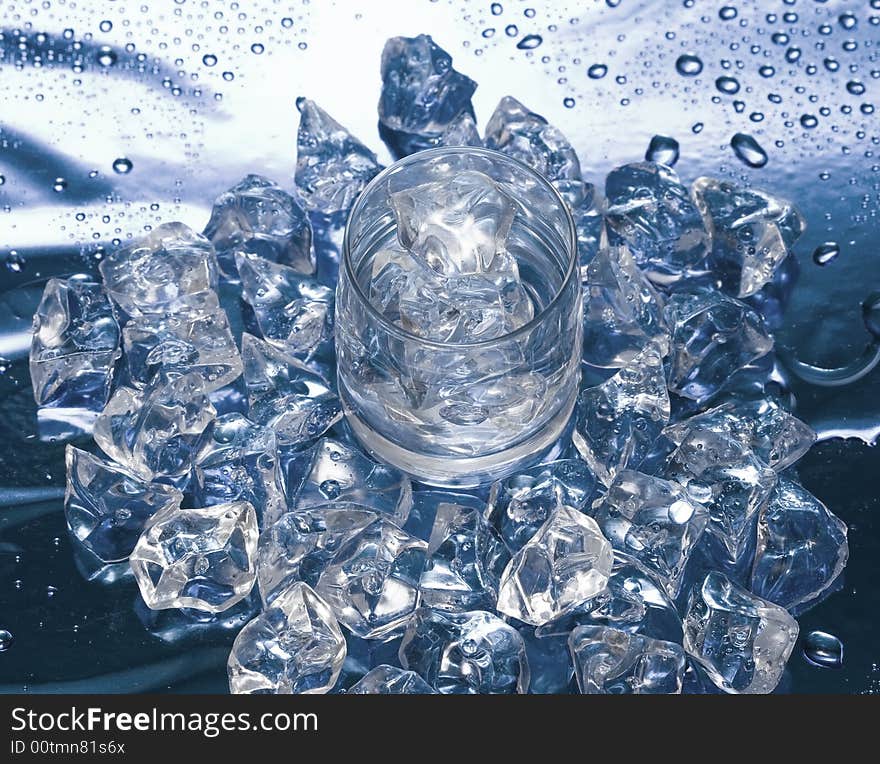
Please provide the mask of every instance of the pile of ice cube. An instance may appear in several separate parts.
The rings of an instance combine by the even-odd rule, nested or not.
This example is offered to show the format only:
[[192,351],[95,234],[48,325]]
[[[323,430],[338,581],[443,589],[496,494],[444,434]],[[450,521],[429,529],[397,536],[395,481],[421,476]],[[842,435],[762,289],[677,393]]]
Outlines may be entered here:
[[[779,682],[798,635],[797,614],[829,593],[847,561],[846,526],[797,482],[795,463],[815,441],[811,429],[792,415],[774,367],[772,329],[785,303],[790,248],[804,224],[792,206],[765,193],[702,177],[687,190],[671,168],[646,161],[617,168],[607,177],[604,202],[582,179],[576,154],[561,132],[511,98],[503,99],[480,139],[469,100],[476,84],[453,69],[448,55],[425,36],[389,40],[382,58],[381,131],[398,156],[431,145],[483,145],[518,157],[557,184],[578,221],[585,302],[584,383],[572,425],[550,461],[474,492],[425,487],[368,457],[347,433],[334,389],[333,307],[340,218],[380,167],[373,153],[313,103],[301,98],[295,197],[266,179],[251,175],[219,198],[203,235],[179,223],[163,225],[105,257],[100,281],[84,276],[50,280],[35,319],[31,366],[37,404],[60,417],[83,423],[91,413],[98,452],[68,446],[66,516],[86,571],[133,573],[148,609],[177,611],[185,624],[239,629],[228,662],[230,689],[242,693],[586,693],[771,692]],[[454,230],[433,231],[429,248],[412,232],[409,249],[436,271],[437,241],[447,255],[456,245]]]

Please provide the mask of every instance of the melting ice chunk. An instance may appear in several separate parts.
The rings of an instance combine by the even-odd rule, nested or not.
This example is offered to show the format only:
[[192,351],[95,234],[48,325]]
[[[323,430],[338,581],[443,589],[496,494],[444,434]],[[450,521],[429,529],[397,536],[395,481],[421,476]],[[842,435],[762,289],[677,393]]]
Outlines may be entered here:
[[454,147],[459,146],[482,147],[483,143],[481,139],[473,116],[467,112],[463,112],[448,125],[439,138],[439,144],[443,146]]
[[824,504],[794,481],[781,477],[773,494],[759,518],[757,550],[751,577],[751,589],[755,594],[778,604],[791,611],[820,597],[833,583],[845,566],[849,555],[846,525],[826,508]]
[[[422,34],[414,38],[398,37],[390,38],[383,49],[381,61],[382,89],[378,106],[380,133],[397,158],[437,145],[441,136],[455,120],[463,115],[472,115],[471,97],[476,89],[476,83],[452,68],[452,57],[436,44],[429,35]],[[471,145],[467,144],[444,144],[449,145]]]
[[686,655],[680,645],[601,626],[581,626],[572,631],[568,641],[581,694],[680,694],[685,670]]
[[497,607],[499,612],[535,626],[540,626],[598,594],[604,589],[611,571],[613,558],[612,547],[592,518],[572,508],[563,506],[556,509],[542,527],[514,556],[505,569],[501,579]]
[[654,341],[666,352],[669,332],[663,314],[663,304],[659,295],[635,263],[627,247],[609,247],[600,250],[582,271],[584,299],[584,361],[596,367],[617,368],[631,361],[650,341]]
[[693,200],[700,211],[712,240],[712,263],[714,274],[720,278],[725,289],[742,298],[750,296],[759,290],[772,279],[775,272],[805,229],[805,221],[797,210],[788,202],[756,189],[746,189],[729,182],[701,176],[694,183],[692,189]]
[[143,314],[174,312],[199,295],[217,287],[219,269],[213,246],[210,241],[181,223],[169,223],[158,226],[145,236],[112,252],[103,259],[99,266],[107,290],[113,300],[127,315],[136,316]]
[[180,505],[183,494],[171,486],[146,482],[117,465],[69,445],[66,450],[67,483],[64,508],[68,527],[75,538],[101,563],[116,563],[128,559],[146,523],[152,515]]
[[313,275],[315,271],[315,257],[312,251],[312,229],[307,215],[294,198],[272,181],[264,177],[251,174],[217,198],[204,234],[214,244],[222,271],[228,276],[236,275],[235,258],[238,252],[254,254],[283,265],[302,275]]
[[717,687],[731,693],[762,694],[772,692],[778,683],[797,639],[799,625],[783,608],[757,597],[733,583],[722,573],[710,572],[702,583],[695,586],[689,600],[685,623],[684,647],[688,654],[701,664]]
[[370,671],[365,675],[354,685],[345,692],[349,694],[372,694],[387,695],[406,694],[413,695],[436,694],[438,693],[416,673],[388,665],[380,665]]
[[346,643],[337,621],[328,607],[308,585],[298,582],[285,591],[273,604],[245,626],[235,639],[228,662],[229,690],[235,694],[317,694],[329,692],[336,683],[346,657]]
[[119,327],[104,289],[87,277],[79,275],[65,280],[54,278],[48,281],[33,320],[33,333],[30,354],[30,372],[34,396],[37,405],[72,409],[101,410],[109,398],[114,363],[119,356]]
[[300,121],[297,139],[297,160],[295,178],[297,188],[307,208],[311,211],[329,215],[349,210],[357,197],[369,181],[382,169],[374,153],[312,101],[302,97],[297,99],[296,106],[300,113]]
[[402,667],[415,671],[439,692],[445,694],[504,694],[527,693],[530,676],[525,646],[521,635],[512,627],[488,611],[471,611],[463,613],[445,613],[421,607],[409,624],[400,647],[399,655]]
[[150,609],[189,608],[215,613],[225,611],[242,600],[250,593],[256,579],[256,553],[258,534],[256,515],[252,506],[246,501],[188,510],[172,507],[152,517],[129,558],[143,599]]

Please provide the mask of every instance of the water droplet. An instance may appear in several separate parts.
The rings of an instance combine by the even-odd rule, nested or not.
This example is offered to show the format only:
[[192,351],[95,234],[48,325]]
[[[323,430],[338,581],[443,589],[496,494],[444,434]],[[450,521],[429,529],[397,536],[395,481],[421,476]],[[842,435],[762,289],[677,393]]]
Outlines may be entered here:
[[740,89],[740,84],[737,79],[729,76],[721,76],[716,79],[716,88],[723,93],[731,95],[738,93]]
[[704,128],[704,124],[699,121],[693,124],[691,129],[694,134],[700,134]]
[[719,11],[719,17],[723,20],[731,20],[736,18],[738,12],[736,8],[731,6],[723,6]]
[[110,46],[101,46],[98,51],[96,58],[98,63],[103,67],[111,67],[116,63],[118,58],[117,55]]
[[0,652],[6,651],[10,647],[14,640],[12,633],[4,629],[0,629]]
[[232,81],[234,78],[234,73],[230,71],[224,71],[222,74],[222,78],[226,81]]
[[677,60],[675,65],[676,69],[680,75],[691,77],[699,75],[703,69],[703,62],[699,57],[693,54],[682,54]]
[[575,99],[571,97],[567,97],[563,99],[563,105],[567,108],[573,108],[575,105]]
[[880,339],[880,290],[870,294],[865,300],[862,305],[862,315],[864,323],[867,329],[875,338]]
[[210,567],[210,563],[206,557],[201,554],[196,560],[194,564],[194,572],[196,576],[201,576],[207,573]]
[[121,157],[114,160],[112,166],[113,170],[118,174],[128,174],[133,169],[133,165],[132,161],[125,157]]
[[253,43],[251,46],[251,50],[254,54],[259,55],[264,52],[264,45],[261,43]]
[[486,28],[481,32],[482,37],[488,39],[494,36],[496,30],[493,28]]
[[516,48],[523,50],[531,50],[540,46],[543,41],[541,36],[534,34],[529,34],[522,38],[517,44]]
[[847,30],[852,29],[857,26],[857,18],[853,13],[849,12],[845,12],[840,15],[838,19],[839,22],[842,27]]
[[6,180],[4,175],[0,174],[0,186],[4,185]]
[[503,8],[501,4],[496,2],[493,2],[490,7],[491,14],[495,16],[499,16],[503,12]]
[[588,76],[592,79],[600,79],[604,77],[607,73],[608,69],[606,65],[597,63],[590,66],[587,71]]
[[217,62],[217,57],[212,54],[205,54],[202,59],[203,62],[206,66],[211,67],[215,66]]
[[816,116],[811,114],[803,114],[800,118],[800,124],[806,129],[811,129],[815,128],[818,124],[818,120]]
[[803,653],[807,661],[813,665],[824,668],[840,668],[843,664],[843,644],[840,639],[833,635],[822,631],[811,631],[805,638]]
[[514,24],[510,24],[505,27],[505,33],[510,37],[515,37],[518,33],[518,27]]
[[786,51],[785,58],[788,63],[795,63],[800,59],[801,55],[801,49],[796,47],[791,47]]
[[768,160],[768,156],[764,149],[759,145],[755,138],[748,134],[742,133],[736,133],[732,138],[730,144],[736,156],[745,164],[750,167],[759,168],[765,166]]
[[817,247],[814,251],[812,256],[815,263],[820,266],[824,266],[835,260],[840,253],[840,246],[835,242],[825,242]]
[[865,87],[863,83],[857,80],[853,80],[846,83],[846,88],[849,93],[853,95],[862,95],[865,91]]
[[6,267],[10,272],[17,273],[21,273],[24,269],[26,262],[22,255],[16,250],[11,250],[8,254],[5,260]]
[[671,167],[678,161],[679,155],[679,144],[674,138],[661,135],[655,135],[651,140],[645,156],[646,160],[663,164]]
[[53,190],[57,193],[62,193],[67,189],[68,185],[67,180],[61,177],[55,179],[53,186]]
[[281,21],[282,27],[288,29],[292,27],[294,22],[292,18],[288,17],[284,17]]
[[46,591],[48,598],[53,598],[58,591],[57,587],[53,585],[48,585]]
[[835,72],[839,70],[839,63],[835,58],[829,57],[824,59],[824,66],[828,71]]
[[759,73],[762,77],[767,78],[771,78],[775,73],[775,68],[769,65],[764,65],[759,68]]

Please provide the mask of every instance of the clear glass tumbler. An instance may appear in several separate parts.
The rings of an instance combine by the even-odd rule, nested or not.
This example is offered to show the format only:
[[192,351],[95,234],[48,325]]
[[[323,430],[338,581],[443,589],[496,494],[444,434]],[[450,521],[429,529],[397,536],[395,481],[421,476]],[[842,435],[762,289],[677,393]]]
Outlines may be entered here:
[[[352,432],[375,457],[399,468],[420,481],[439,486],[474,486],[506,476],[544,457],[558,439],[571,415],[578,389],[582,335],[582,304],[574,225],[566,204],[548,180],[518,161],[491,150],[463,147],[430,149],[405,158],[380,173],[361,194],[350,216],[345,234],[336,303],[336,338],[339,391]],[[424,284],[405,299],[393,291],[401,282],[386,278],[400,262],[411,262],[412,229],[401,221],[402,197],[413,195],[404,214],[422,215],[430,232],[439,231],[440,238],[459,235],[455,225],[431,229],[433,219],[444,216],[444,204],[463,188],[489,177],[507,205],[496,216],[491,205],[497,194],[489,193],[463,219],[462,235],[504,231],[498,257],[516,277],[510,288],[529,303],[510,332],[483,332],[494,314],[482,314],[467,297],[455,309],[438,300]],[[438,341],[432,323],[413,330],[414,322],[459,320],[462,312],[469,315]],[[444,266],[430,261],[427,281],[443,292],[447,281]],[[420,242],[437,251],[437,237]],[[455,289],[470,288],[453,278]],[[404,302],[415,319],[404,315]]]

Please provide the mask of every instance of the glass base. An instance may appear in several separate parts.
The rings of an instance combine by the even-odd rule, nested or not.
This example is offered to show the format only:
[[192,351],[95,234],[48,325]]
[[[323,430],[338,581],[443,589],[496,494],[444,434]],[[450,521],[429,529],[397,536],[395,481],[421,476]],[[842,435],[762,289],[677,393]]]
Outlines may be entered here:
[[507,449],[485,455],[472,457],[427,455],[409,450],[389,440],[368,426],[355,414],[342,395],[346,419],[352,431],[362,446],[374,457],[403,471],[416,481],[433,486],[451,488],[473,488],[497,481],[537,463],[548,455],[564,431],[572,413],[576,399],[577,387],[575,394],[565,406],[539,430],[523,441]]

